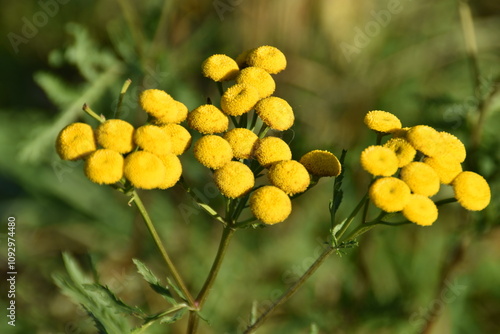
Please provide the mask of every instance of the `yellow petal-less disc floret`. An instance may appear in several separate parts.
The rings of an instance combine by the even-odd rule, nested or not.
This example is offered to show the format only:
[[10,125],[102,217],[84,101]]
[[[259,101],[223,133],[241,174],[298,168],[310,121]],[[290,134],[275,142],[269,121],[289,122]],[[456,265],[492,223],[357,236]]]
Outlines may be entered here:
[[216,54],[207,58],[202,64],[202,72],[204,76],[209,78],[217,82],[226,81],[231,80],[235,78],[239,71],[239,67],[235,60],[226,55],[222,54]]
[[434,157],[439,155],[440,149],[439,143],[441,138],[439,132],[433,128],[429,126],[423,125],[419,125],[413,127],[409,129],[407,133],[406,138],[415,149],[419,151],[428,156]]
[[195,109],[188,114],[187,122],[189,127],[203,134],[211,134],[224,132],[227,130],[229,123],[229,119],[223,112],[213,105],[207,104],[199,107]]
[[476,173],[468,171],[464,171],[455,178],[452,183],[453,189],[455,193],[455,198],[457,199],[461,206],[468,210],[475,211],[480,211],[487,207],[491,199],[491,193],[490,188],[486,180],[480,175]]
[[423,161],[425,163],[432,167],[436,172],[442,184],[450,184],[455,178],[458,174],[462,172],[462,167],[460,163],[455,160],[450,160],[439,158],[425,157]]
[[84,158],[89,154],[97,149],[97,147],[94,132],[91,126],[85,123],[72,123],[61,130],[56,141],[56,150],[61,159],[66,160],[76,160]]
[[411,163],[402,168],[400,173],[400,177],[410,188],[412,192],[421,195],[430,197],[434,195],[439,191],[440,185],[440,180],[438,175],[432,167],[422,162],[411,162]]
[[403,210],[409,201],[411,192],[407,184],[403,181],[394,177],[382,177],[384,178],[377,179],[371,186],[369,190],[369,197],[376,206],[386,212],[397,212]]
[[176,155],[180,155],[184,153],[190,147],[192,139],[191,135],[187,129],[182,126],[178,124],[167,124],[160,127],[163,131],[167,133],[170,139],[171,143],[171,152]]
[[235,59],[235,60],[238,65],[240,69],[244,68],[249,65],[246,62],[248,54],[254,50],[255,49],[248,49],[239,54]]
[[175,101],[169,94],[162,90],[156,89],[149,89],[144,91],[140,94],[139,101],[141,106],[144,111],[156,119],[160,119],[162,123],[168,123],[172,122],[177,119],[178,111],[179,106],[175,102]]
[[165,173],[158,187],[158,188],[163,189],[167,189],[175,185],[179,180],[182,174],[182,166],[180,160],[174,153],[167,154],[158,156],[162,162],[165,167]]
[[281,51],[275,47],[266,45],[251,50],[246,56],[245,60],[248,65],[262,68],[271,74],[276,74],[280,72],[286,68],[287,62],[285,55]]
[[292,195],[304,192],[308,187],[310,183],[310,177],[306,168],[300,163],[294,160],[283,160],[272,165],[269,170],[267,175],[271,184],[279,188],[289,195]]
[[135,188],[149,189],[158,188],[164,181],[166,171],[166,167],[160,158],[155,154],[145,151],[137,151],[130,154],[125,158],[124,165],[124,175],[131,183]]
[[233,157],[233,153],[230,144],[226,140],[219,136],[215,135],[207,135],[200,138],[194,145],[194,155],[197,160],[204,166],[215,170],[222,167],[230,161]]
[[186,105],[179,101],[173,100],[171,107],[176,109],[176,112],[173,110],[160,116],[153,118],[153,122],[158,125],[171,124],[178,124],[186,120],[188,113],[188,109]]
[[398,159],[398,167],[403,167],[412,162],[416,155],[416,151],[406,139],[397,137],[396,138],[392,138],[386,142],[383,146],[389,148],[394,151]]
[[253,154],[256,144],[259,138],[255,133],[248,129],[244,128],[235,128],[223,134],[225,135],[222,137],[228,141],[233,151],[234,157],[237,159],[250,159]]
[[289,160],[292,158],[292,154],[290,148],[286,142],[279,138],[275,137],[264,137],[266,138],[259,139],[257,143],[255,148],[254,155],[260,165],[267,168],[271,166],[273,163],[284,160]]
[[443,131],[439,132],[440,141],[438,145],[439,151],[437,157],[442,158],[448,160],[454,160],[461,163],[465,160],[466,156],[466,149],[463,143],[458,138],[451,134]]
[[236,78],[236,84],[244,84],[255,87],[258,90],[259,96],[261,99],[272,95],[275,90],[276,86],[275,82],[271,75],[263,69],[258,67],[248,67],[240,71],[240,72]]
[[378,176],[390,176],[396,173],[398,169],[399,161],[394,151],[389,148],[378,145],[373,145],[366,148],[361,154],[360,161],[363,168],[368,172],[373,175]]
[[364,123],[371,129],[375,131],[386,133],[391,133],[401,128],[402,126],[401,121],[394,115],[388,112],[380,110],[374,110],[367,113],[364,118]]
[[300,158],[299,162],[305,166],[305,167],[311,175],[319,177],[327,177],[338,176],[341,172],[341,165],[339,161],[335,155],[328,151],[320,150],[314,150],[307,153]]
[[283,221],[290,215],[292,208],[291,201],[284,191],[274,186],[264,186],[257,189],[250,195],[250,208],[255,217],[266,224],[275,224]]
[[118,119],[110,119],[101,124],[100,124],[96,130],[96,137],[98,144],[104,148],[111,149],[119,153],[123,154],[131,152],[134,149],[135,145],[133,141],[134,127],[129,123],[125,121]]
[[158,126],[149,124],[140,127],[136,129],[133,137],[134,141],[138,146],[144,150],[152,153],[158,155],[162,155],[172,153],[171,148],[172,146],[170,136]]
[[253,187],[255,183],[254,174],[248,166],[238,161],[230,161],[222,167],[216,170],[213,175],[215,184],[219,190],[225,197],[232,198],[238,198],[248,193]]
[[223,94],[221,98],[221,108],[225,114],[232,116],[239,116],[251,110],[259,100],[259,94],[258,90],[254,87],[249,85],[243,84],[235,84],[227,89]]
[[406,138],[407,133],[410,128],[411,127],[405,127],[398,129],[392,132],[391,133],[392,137],[395,138]]
[[437,220],[438,216],[438,210],[434,202],[429,198],[423,195],[415,194],[411,194],[407,205],[403,208],[402,213],[406,219],[418,225],[425,226],[430,226]]
[[279,131],[283,131],[289,129],[293,125],[294,121],[294,115],[293,111],[291,107],[286,100],[274,96],[270,96],[261,100],[255,105],[255,109],[257,113],[264,123],[271,128]]
[[119,181],[123,176],[124,159],[122,155],[114,150],[108,149],[99,149],[90,154],[85,161],[84,172],[88,179],[97,184],[112,184]]

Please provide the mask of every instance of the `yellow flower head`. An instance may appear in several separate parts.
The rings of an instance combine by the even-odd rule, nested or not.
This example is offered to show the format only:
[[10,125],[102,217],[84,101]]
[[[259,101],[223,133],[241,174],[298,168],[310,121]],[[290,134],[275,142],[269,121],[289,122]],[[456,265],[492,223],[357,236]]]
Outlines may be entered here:
[[418,225],[425,226],[430,226],[437,220],[438,216],[438,210],[434,202],[429,198],[423,195],[415,194],[411,194],[408,202],[402,211],[405,218],[414,223]]
[[238,161],[230,161],[222,167],[216,170],[213,175],[215,184],[219,190],[225,197],[232,198],[238,198],[248,193],[253,187],[255,183],[254,175],[248,166]]
[[227,130],[229,123],[229,118],[221,111],[215,106],[210,104],[206,104],[199,107],[190,112],[188,116],[187,122],[189,127],[203,134],[211,134],[224,132]]
[[194,145],[194,155],[197,160],[204,166],[215,170],[222,167],[230,161],[231,161],[233,157],[233,153],[230,144],[226,140],[219,136],[215,135],[207,135],[200,138]]
[[270,74],[263,69],[258,67],[248,67],[240,71],[240,72],[236,78],[236,84],[246,84],[254,87],[258,90],[259,98],[264,98],[270,96],[275,91],[276,85],[274,80]]
[[401,169],[400,177],[410,188],[413,193],[418,194],[429,197],[435,195],[439,191],[440,185],[440,180],[438,175],[434,169],[429,165],[425,163],[421,162],[412,162]]
[[289,195],[292,195],[303,192],[307,189],[310,183],[310,177],[306,168],[300,163],[294,160],[284,160],[276,163],[271,166],[267,175],[270,183],[279,188]]
[[450,184],[458,174],[462,172],[462,167],[460,163],[455,160],[450,160],[439,158],[425,157],[423,161],[425,163],[432,167],[436,172],[442,184]]
[[123,177],[124,160],[122,154],[110,149],[99,149],[90,154],[85,161],[84,172],[88,179],[97,184],[112,184],[119,181]]
[[441,136],[438,131],[433,128],[429,126],[423,125],[419,125],[413,127],[408,130],[406,138],[416,150],[417,150],[428,156],[434,157],[439,155],[440,148],[439,144]]
[[56,141],[56,150],[62,160],[76,160],[84,158],[89,154],[97,149],[94,132],[91,126],[85,123],[72,123],[61,130]]
[[239,116],[251,110],[259,100],[259,94],[258,90],[254,87],[249,85],[243,84],[235,84],[227,89],[223,94],[221,98],[221,107],[224,113],[228,115],[235,116]]
[[271,166],[273,163],[284,160],[289,160],[292,158],[292,154],[290,148],[286,142],[279,138],[275,137],[266,137],[258,140],[254,153],[255,158],[257,159],[260,165],[267,168]]
[[271,128],[279,131],[283,131],[289,129],[293,125],[294,121],[294,115],[293,111],[291,107],[286,100],[274,96],[270,96],[261,100],[255,105],[255,109],[257,113],[264,123]]
[[410,128],[411,127],[404,127],[399,129],[398,129],[392,132],[391,133],[393,138],[406,138],[407,133]]
[[264,186],[257,189],[250,195],[250,208],[255,217],[266,224],[275,224],[283,221],[291,214],[292,207],[290,198],[279,188],[272,186]]
[[443,131],[439,133],[440,140],[438,146],[439,152],[438,156],[444,158],[448,160],[455,160],[460,163],[464,161],[466,157],[466,150],[464,145],[458,138],[451,134]]
[[314,176],[321,177],[325,177],[338,176],[341,172],[341,165],[339,161],[335,155],[330,152],[322,150],[314,150],[307,153],[300,158],[300,163],[303,164],[310,174]]
[[172,153],[176,155],[180,155],[184,153],[190,147],[192,139],[191,135],[187,129],[182,126],[178,124],[167,124],[160,127],[164,132],[166,132],[170,139],[171,145],[171,149]]
[[363,168],[368,172],[373,175],[378,176],[390,176],[396,173],[398,169],[399,160],[398,159],[395,152],[389,148],[377,145],[373,145],[366,148],[361,154],[360,160]]
[[164,164],[158,156],[152,153],[145,151],[137,151],[130,154],[125,158],[124,167],[124,175],[131,183],[135,188],[150,189],[157,188],[163,184],[167,172]]
[[370,111],[365,115],[364,122],[369,128],[375,131],[386,133],[391,133],[399,129],[401,129],[402,125],[400,120],[394,115],[388,112],[379,110]]
[[247,66],[247,62],[246,62],[248,54],[254,50],[255,49],[249,49],[245,51],[244,51],[238,55],[235,59],[235,60],[238,65],[240,69],[245,67]]
[[158,155],[162,155],[173,152],[171,151],[172,146],[171,141],[169,135],[158,126],[152,125],[145,125],[136,129],[133,137],[134,141],[138,146],[144,150],[152,153]]
[[156,89],[149,89],[144,91],[140,94],[139,101],[141,106],[144,111],[156,119],[161,120],[160,123],[168,123],[172,122],[177,119],[178,110],[179,106],[175,101],[169,94],[162,90]]
[[202,64],[202,72],[204,76],[209,78],[217,82],[226,81],[231,80],[235,78],[239,71],[239,67],[235,60],[226,55],[222,54],[216,54],[207,58]]
[[416,155],[416,151],[406,139],[398,137],[390,139],[383,146],[393,150],[396,155],[398,159],[398,167],[403,167],[412,162]]
[[110,119],[99,125],[96,131],[96,137],[98,144],[104,148],[111,149],[119,153],[123,154],[128,153],[133,150],[135,146],[133,141],[134,127],[129,123],[125,121],[118,119]]
[[176,111],[172,109],[168,112],[158,117],[154,118],[153,122],[158,125],[173,124],[178,124],[186,120],[188,113],[188,109],[186,105],[179,101],[173,100],[171,107],[176,109]]
[[234,157],[237,159],[250,159],[254,151],[254,149],[258,140],[258,136],[253,132],[245,128],[235,128],[223,134],[225,135],[222,137],[228,141],[233,151]]
[[276,74],[280,72],[286,68],[287,62],[285,55],[281,51],[275,47],[271,46],[261,46],[254,49],[249,52],[246,57],[246,62],[249,66],[253,66],[262,68],[271,74]]
[[158,156],[165,167],[165,173],[160,181],[158,188],[163,189],[167,189],[175,185],[179,180],[182,174],[182,166],[180,160],[175,154],[171,153],[170,154],[160,155]]
[[468,210],[475,211],[480,211],[487,207],[491,199],[491,193],[490,188],[486,180],[480,175],[476,173],[468,171],[464,171],[457,176],[453,181],[452,184],[455,194],[455,198],[457,199],[461,206]]
[[410,199],[411,191],[407,184],[403,181],[394,177],[382,177],[384,178],[377,179],[371,186],[369,190],[369,197],[376,206],[386,212],[397,212],[402,210],[406,206]]

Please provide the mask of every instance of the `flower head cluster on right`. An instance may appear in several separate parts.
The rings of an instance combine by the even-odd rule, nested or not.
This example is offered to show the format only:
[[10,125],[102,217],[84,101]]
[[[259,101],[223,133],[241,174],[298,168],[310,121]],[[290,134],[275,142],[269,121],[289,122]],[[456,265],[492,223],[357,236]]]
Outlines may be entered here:
[[456,137],[449,133],[437,130],[429,126],[419,125],[407,128],[403,128],[400,120],[394,115],[385,111],[375,110],[367,113],[364,119],[365,124],[371,129],[382,135],[390,134],[391,138],[382,144],[367,147],[361,154],[360,159],[362,167],[376,178],[369,190],[369,196],[371,200],[377,207],[386,212],[402,212],[405,218],[414,223],[424,226],[432,225],[438,216],[438,209],[431,197],[437,194],[443,184],[452,186],[456,199],[465,209],[476,211],[482,210],[489,204],[491,197],[489,185],[483,177],[476,173],[462,170],[462,164],[466,156],[466,150],[464,144]]

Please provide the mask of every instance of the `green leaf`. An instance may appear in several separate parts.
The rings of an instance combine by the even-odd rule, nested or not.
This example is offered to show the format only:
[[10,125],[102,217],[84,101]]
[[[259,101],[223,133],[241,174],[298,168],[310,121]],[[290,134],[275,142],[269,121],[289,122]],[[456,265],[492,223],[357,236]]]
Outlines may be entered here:
[[86,284],[82,286],[87,290],[91,292],[95,292],[101,295],[104,301],[105,299],[108,305],[113,308],[118,312],[129,315],[133,315],[138,317],[143,318],[147,317],[145,313],[139,308],[130,306],[126,304],[120,299],[111,291],[110,291],[108,287],[99,284],[93,283],[95,284]]
[[169,302],[173,305],[177,305],[177,301],[174,298],[168,287],[162,285],[160,281],[146,265],[137,259],[132,259],[137,268],[139,273],[148,283],[152,289],[163,297]]

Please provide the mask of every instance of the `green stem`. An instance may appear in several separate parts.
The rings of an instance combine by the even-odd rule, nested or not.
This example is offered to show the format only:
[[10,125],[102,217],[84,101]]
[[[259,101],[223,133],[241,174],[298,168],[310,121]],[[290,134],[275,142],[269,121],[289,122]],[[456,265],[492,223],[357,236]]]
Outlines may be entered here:
[[189,306],[195,308],[195,303],[183,280],[182,279],[164,247],[159,236],[147,211],[142,201],[136,191],[134,190],[132,194],[132,200],[138,209],[141,214],[152,237],[165,262],[166,265],[172,276],[174,281],[182,292],[184,295],[180,297],[186,298],[187,302]]
[[452,197],[450,198],[449,198],[441,200],[435,202],[435,205],[438,206],[445,205],[445,204],[457,202],[457,199],[453,197]]
[[[213,285],[218,274],[225,255],[231,239],[233,235],[236,230],[231,227],[225,227],[223,231],[218,250],[210,271],[205,282],[196,299],[196,303],[198,310],[201,310],[210,292]],[[197,312],[191,311],[189,317],[188,328],[187,333],[192,334],[196,333],[198,327],[199,321],[199,317]]]
[[97,115],[97,113],[96,113],[85,103],[82,108],[82,110],[95,119],[101,123],[103,123],[105,120],[106,119],[102,116]]
[[122,87],[116,109],[115,108],[114,118],[119,119],[121,115],[121,108],[124,96],[130,85],[132,81],[130,80],[132,79],[127,79],[123,85]]
[[179,181],[186,191],[198,205],[198,206],[211,216],[213,218],[220,222],[225,226],[227,223],[215,210],[206,203],[202,201],[199,197],[191,188],[187,183],[183,177],[181,175],[180,181]]
[[336,239],[339,240],[347,230],[354,219],[362,207],[364,206],[365,202],[369,200],[368,193],[364,195],[364,196],[357,205],[351,213],[344,223],[342,227],[337,233],[335,236]]
[[262,123],[262,125],[258,133],[258,137],[261,138],[263,138],[267,133],[269,129],[269,127],[264,123]]
[[243,333],[247,334],[255,332],[256,329],[262,325],[264,321],[268,318],[273,311],[288,300],[288,299],[294,295],[294,294],[320,266],[328,257],[335,249],[329,244],[322,253],[316,260],[299,279],[299,280],[292,285],[286,292],[265,311],[258,317],[256,321],[251,324]]
[[257,122],[258,116],[256,111],[254,111],[253,114],[251,122],[249,129],[252,131],[253,131],[255,127]]

